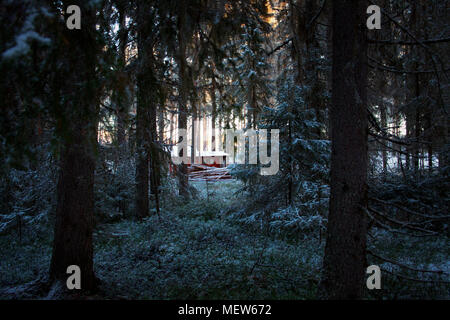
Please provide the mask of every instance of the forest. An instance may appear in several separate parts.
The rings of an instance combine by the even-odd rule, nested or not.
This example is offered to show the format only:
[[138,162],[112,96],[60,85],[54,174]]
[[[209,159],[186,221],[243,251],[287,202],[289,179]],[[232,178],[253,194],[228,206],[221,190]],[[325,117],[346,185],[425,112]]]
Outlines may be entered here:
[[449,108],[450,1],[444,0],[73,0],[0,0],[0,300],[399,300],[450,300],[450,217]]

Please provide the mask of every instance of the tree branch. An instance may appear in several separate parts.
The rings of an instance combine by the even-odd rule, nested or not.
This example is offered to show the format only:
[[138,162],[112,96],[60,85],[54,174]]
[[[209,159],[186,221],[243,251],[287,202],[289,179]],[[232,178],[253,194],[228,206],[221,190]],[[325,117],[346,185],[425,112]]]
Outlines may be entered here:
[[390,40],[385,40],[367,39],[368,43],[377,44],[401,45],[413,45],[432,44],[436,43],[449,42],[450,38],[441,38],[439,39],[430,39],[426,40],[410,41],[396,40],[398,41]]

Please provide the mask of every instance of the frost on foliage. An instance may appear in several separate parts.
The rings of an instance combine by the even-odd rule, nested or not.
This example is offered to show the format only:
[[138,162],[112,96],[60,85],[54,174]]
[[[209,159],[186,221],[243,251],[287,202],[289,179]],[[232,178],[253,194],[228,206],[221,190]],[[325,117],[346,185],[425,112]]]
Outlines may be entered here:
[[[235,166],[231,173],[246,184],[243,190],[248,196],[248,202],[244,209],[233,215],[240,221],[246,224],[261,228],[261,224],[269,223],[271,231],[292,234],[300,230],[318,231],[323,226],[328,206],[329,190],[328,181],[330,150],[330,141],[325,139],[319,134],[326,125],[318,119],[326,119],[308,103],[312,94],[312,86],[297,86],[292,78],[282,80],[279,84],[275,108],[266,108],[262,114],[259,127],[265,129],[280,128],[280,170],[278,174],[270,177],[262,177],[258,175],[256,166]],[[292,203],[287,203],[288,190],[289,182],[291,186]]]
[[[24,23],[20,32],[15,38],[15,43],[13,46],[2,53],[2,59],[11,59],[16,58],[20,56],[28,54],[30,47],[30,42],[35,41],[42,44],[47,45],[51,43],[50,39],[40,35],[35,31],[34,22],[39,13],[31,13],[27,18]],[[46,12],[43,13],[46,14]]]
[[27,228],[27,235],[39,232],[49,227],[49,216],[55,205],[56,181],[55,171],[51,169],[52,164],[51,157],[47,155],[45,164],[34,170],[30,169],[26,170],[11,170],[8,175],[0,186],[0,192],[8,194],[7,202],[3,204],[3,210],[6,210],[0,216],[0,234],[4,234],[11,231],[11,229],[19,227],[19,224],[23,228]]

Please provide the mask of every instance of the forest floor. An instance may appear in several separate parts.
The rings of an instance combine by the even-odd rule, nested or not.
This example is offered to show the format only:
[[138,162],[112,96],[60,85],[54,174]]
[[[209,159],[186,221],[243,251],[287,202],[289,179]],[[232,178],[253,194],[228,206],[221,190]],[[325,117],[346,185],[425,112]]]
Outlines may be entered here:
[[[159,217],[155,215],[141,222],[125,220],[97,226],[94,235],[94,266],[96,274],[101,282],[98,297],[107,299],[315,299],[320,276],[321,260],[324,244],[317,235],[305,235],[296,239],[282,238],[241,224],[228,218],[230,208],[238,206],[243,197],[237,193],[240,186],[234,179],[209,184],[207,189],[204,182],[193,183],[199,191],[198,198],[186,204],[166,203]],[[15,233],[0,237],[0,289],[0,299],[20,298],[20,294],[12,296],[4,288],[13,288],[34,280],[48,272],[51,254],[51,235],[43,234],[35,238],[24,238],[20,243]],[[373,246],[406,264],[412,261],[422,267],[449,272],[450,266],[448,259],[448,239],[425,240],[405,242],[379,232]],[[416,282],[392,276],[383,277],[383,289],[376,293],[370,292],[368,298],[450,298],[449,286],[426,281],[443,280],[442,275],[432,278],[421,278],[425,282]],[[393,265],[383,263],[385,269],[410,277],[414,277]],[[397,257],[409,257],[405,261]]]

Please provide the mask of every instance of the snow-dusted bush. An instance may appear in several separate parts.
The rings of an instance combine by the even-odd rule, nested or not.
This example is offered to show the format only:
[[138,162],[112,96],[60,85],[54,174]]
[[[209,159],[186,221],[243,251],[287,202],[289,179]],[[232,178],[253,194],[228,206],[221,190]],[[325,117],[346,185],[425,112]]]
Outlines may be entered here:
[[1,178],[2,182],[0,186],[0,192],[3,196],[0,215],[0,234],[8,233],[15,229],[19,236],[25,237],[29,236],[33,236],[38,232],[49,232],[56,203],[57,172],[53,169],[55,162],[49,153],[45,153],[42,160],[35,163],[24,170],[20,170],[12,169]]
[[95,203],[96,207],[95,218],[97,222],[109,222],[125,218],[130,218],[134,216],[135,200],[135,171],[136,173],[134,158],[127,155],[118,148],[101,146],[100,151],[100,155],[97,160],[97,168],[95,178]]
[[[323,226],[323,221],[327,213],[329,193],[328,179],[330,152],[330,141],[324,138],[324,124],[320,119],[325,119],[324,110],[318,110],[308,102],[313,100],[312,96],[317,88],[296,85],[292,78],[280,79],[277,97],[277,105],[273,108],[266,108],[261,117],[260,127],[264,129],[280,129],[280,136],[279,172],[272,176],[260,176],[258,167],[254,165],[237,165],[232,168],[232,174],[246,184],[243,189],[249,198],[246,204],[238,214],[240,220],[249,223],[261,224],[264,219],[270,224],[270,228],[274,231],[293,233],[300,230],[305,231]],[[326,101],[326,96],[321,98]]]

